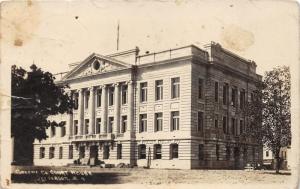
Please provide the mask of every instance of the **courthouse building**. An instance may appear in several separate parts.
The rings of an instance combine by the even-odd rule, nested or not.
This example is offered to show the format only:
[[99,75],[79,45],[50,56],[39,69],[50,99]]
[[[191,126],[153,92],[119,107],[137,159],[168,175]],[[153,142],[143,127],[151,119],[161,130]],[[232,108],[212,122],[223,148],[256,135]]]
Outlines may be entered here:
[[138,166],[144,166],[148,165],[152,168],[169,168],[184,169],[207,168],[234,169],[243,168],[247,162],[262,163],[262,146],[258,145],[255,140],[244,135],[247,125],[247,118],[245,114],[246,101],[250,101],[256,88],[256,83],[261,81],[261,76],[256,74],[256,66],[255,62],[242,58],[226,50],[216,43],[213,42],[201,49],[193,45],[152,53],[140,54],[138,48],[131,50],[108,55],[92,54],[81,62],[70,64],[70,70],[61,79],[57,80],[57,84],[67,84],[71,87],[67,91],[76,103],[72,114],[67,114],[52,116],[48,119],[66,123],[64,127],[50,127],[47,131],[49,138],[40,142],[35,140],[34,147],[34,165],[65,165],[77,163],[84,164],[94,164],[100,161],[106,164],[116,164],[123,163]]

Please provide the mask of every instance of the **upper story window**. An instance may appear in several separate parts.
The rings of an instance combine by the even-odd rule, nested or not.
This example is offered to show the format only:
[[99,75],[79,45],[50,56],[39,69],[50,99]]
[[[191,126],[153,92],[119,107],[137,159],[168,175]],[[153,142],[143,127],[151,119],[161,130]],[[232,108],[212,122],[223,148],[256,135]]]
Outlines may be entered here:
[[163,80],[159,80],[155,81],[155,100],[162,100],[163,98]]
[[121,133],[125,133],[127,129],[127,116],[125,115],[126,116],[122,116],[121,121]]
[[78,120],[74,120],[74,135],[78,135]]
[[56,127],[55,126],[51,126],[51,135],[53,138],[56,134]]
[[163,113],[155,113],[155,131],[162,131],[163,129]]
[[244,109],[245,105],[245,91],[243,88],[240,92],[240,109]]
[[140,132],[146,132],[147,130],[147,114],[140,114]]
[[101,107],[101,102],[102,94],[102,90],[101,89],[97,89],[96,92],[96,103],[97,107]]
[[96,134],[99,134],[101,130],[101,118],[96,118]]
[[231,121],[231,133],[232,135],[236,135],[236,124],[235,120],[236,122],[235,118],[232,118]]
[[233,87],[232,89],[231,98],[231,105],[234,107],[236,107],[237,101],[237,87]]
[[64,137],[66,134],[66,126],[61,126],[61,137]]
[[229,87],[228,83],[224,83],[223,88],[223,105],[227,105],[228,103],[228,99]]
[[107,133],[112,133],[113,132],[114,118],[115,117],[109,117],[108,124]]
[[218,128],[218,115],[216,113],[215,116],[214,122],[215,128]]
[[215,82],[215,93],[214,91],[215,102],[218,102],[219,94],[219,83],[217,82]]
[[127,98],[128,94],[127,96],[128,90],[128,86],[126,85],[122,85],[121,88],[121,99],[122,105],[127,104]]
[[171,97],[172,99],[177,98],[181,97],[180,96],[180,78],[178,77],[174,78],[172,78],[171,81]]
[[142,102],[146,102],[147,100],[147,82],[142,82],[144,83],[140,83],[140,101]]
[[89,132],[89,119],[85,119],[85,134],[88,134]]
[[174,111],[172,112],[171,113],[171,128],[172,132],[174,130],[179,130],[180,122],[179,115],[179,111]]
[[269,157],[269,151],[266,151],[266,157]]
[[222,124],[223,126],[223,133],[226,134],[227,134],[227,117],[225,116],[223,116]]
[[155,144],[154,147],[154,159],[161,159],[162,157],[161,144]]
[[78,93],[74,93],[74,109],[77,110],[78,108],[79,98],[79,94]]
[[204,95],[204,80],[200,78],[198,80],[198,97],[199,99],[203,99]]
[[89,105],[90,91],[86,91],[85,94],[85,98],[84,96],[85,100],[84,103],[85,101],[85,108],[87,109]]
[[40,159],[46,158],[45,157],[45,148],[44,147],[40,147]]
[[240,120],[240,133],[238,134],[243,134],[244,132],[244,121],[242,120]]
[[197,131],[199,132],[203,132],[203,128],[204,120],[203,112],[198,112],[198,120]]
[[114,104],[114,87],[109,87],[108,92],[109,93],[108,98],[109,102],[109,106],[113,106]]

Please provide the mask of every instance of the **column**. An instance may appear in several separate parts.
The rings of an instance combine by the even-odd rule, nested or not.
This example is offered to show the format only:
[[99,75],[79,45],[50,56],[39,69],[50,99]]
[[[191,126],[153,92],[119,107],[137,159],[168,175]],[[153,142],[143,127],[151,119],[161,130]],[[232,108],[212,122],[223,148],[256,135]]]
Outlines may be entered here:
[[114,96],[115,98],[114,116],[114,124],[113,132],[115,135],[120,132],[119,131],[120,115],[120,94],[119,90],[120,92],[120,87],[119,83],[117,83],[113,86],[115,87],[114,93],[116,94]]
[[93,87],[91,87],[90,90],[89,108],[89,120],[90,118],[89,122],[90,122],[89,134],[95,134],[95,88]]
[[81,90],[78,90],[79,96],[78,114],[79,116],[78,123],[79,131],[79,135],[83,135],[84,117],[84,98],[83,91],[84,93],[83,89],[79,89]]
[[101,122],[102,126],[101,124],[101,129],[100,133],[107,133],[107,86],[105,85],[103,86],[102,87],[102,94],[101,96],[102,100],[101,98],[102,104],[102,115]]
[[[66,136],[72,136],[73,134],[73,110],[72,110],[67,114],[66,127]],[[72,91],[71,91],[67,94],[70,96],[71,100],[73,100],[73,95],[74,95]]]
[[128,84],[128,110],[127,127],[127,131],[125,132],[129,132],[129,133],[133,131],[133,121],[134,117],[133,119],[134,105],[134,88],[133,88],[134,86],[132,81],[129,81]]

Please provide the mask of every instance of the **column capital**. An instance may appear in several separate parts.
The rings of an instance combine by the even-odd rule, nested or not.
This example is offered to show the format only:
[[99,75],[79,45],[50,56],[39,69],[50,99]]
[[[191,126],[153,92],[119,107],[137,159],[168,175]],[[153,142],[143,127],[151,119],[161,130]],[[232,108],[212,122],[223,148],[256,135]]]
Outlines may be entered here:
[[131,80],[124,82],[128,85],[132,85],[133,83],[133,81]]
[[97,88],[95,86],[91,86],[87,88],[87,90],[91,91],[91,92],[95,90]]
[[118,81],[117,83],[113,83],[112,86],[114,87],[118,87],[120,84]]
[[104,85],[100,85],[99,88],[104,89],[108,88],[107,87],[107,85],[105,83]]

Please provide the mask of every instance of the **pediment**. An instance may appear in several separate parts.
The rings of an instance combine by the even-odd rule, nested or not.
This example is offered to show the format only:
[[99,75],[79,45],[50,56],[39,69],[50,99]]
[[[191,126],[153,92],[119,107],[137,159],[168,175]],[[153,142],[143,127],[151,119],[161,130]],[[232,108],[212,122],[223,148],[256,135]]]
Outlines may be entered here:
[[74,68],[67,74],[65,76],[63,79],[64,80],[92,75],[100,73],[108,72],[119,69],[125,68],[129,68],[132,66],[130,65],[125,63],[111,58],[96,54],[93,54],[87,58],[82,62]]

